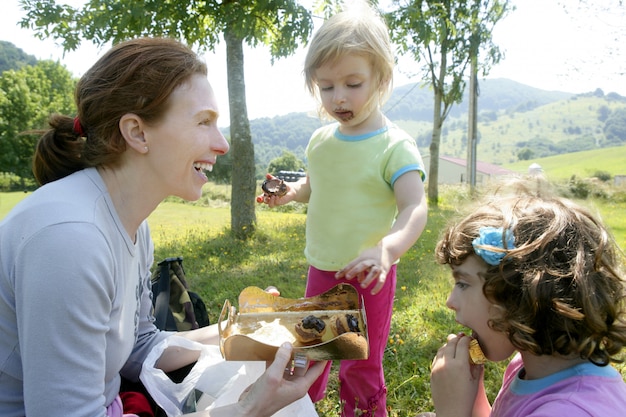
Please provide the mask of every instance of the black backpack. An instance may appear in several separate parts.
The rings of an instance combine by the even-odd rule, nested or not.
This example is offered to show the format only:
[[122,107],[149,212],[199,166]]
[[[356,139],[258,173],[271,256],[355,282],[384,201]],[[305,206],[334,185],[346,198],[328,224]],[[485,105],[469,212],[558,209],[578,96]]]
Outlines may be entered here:
[[183,331],[208,326],[210,322],[206,305],[199,295],[189,289],[185,276],[182,257],[171,257],[159,262],[152,275],[152,287],[155,324],[159,329],[173,331]]
[[[207,326],[210,324],[206,305],[198,294],[189,290],[182,264],[183,257],[173,257],[165,259],[157,264],[157,268],[153,271],[151,280],[152,284],[154,314],[156,327],[162,330],[181,331]],[[155,417],[167,417],[165,411],[159,407],[140,381],[134,382],[122,377],[120,392],[139,392],[147,398],[154,412]],[[195,362],[180,369],[167,373],[168,377],[176,383],[180,383],[191,370]],[[194,391],[194,396],[189,399],[187,404],[189,408],[186,412],[195,412],[195,399],[200,394]]]

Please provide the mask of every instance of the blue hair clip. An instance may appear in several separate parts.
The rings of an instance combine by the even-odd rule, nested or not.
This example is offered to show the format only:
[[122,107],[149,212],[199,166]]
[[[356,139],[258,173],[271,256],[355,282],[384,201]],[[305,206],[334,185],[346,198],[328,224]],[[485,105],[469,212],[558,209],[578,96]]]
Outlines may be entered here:
[[[503,228],[487,227],[481,227],[479,230],[479,236],[472,241],[472,245],[476,254],[482,258],[488,265],[498,266],[508,250],[514,249],[514,236],[511,229],[503,230]],[[498,248],[502,251],[496,251],[485,248],[488,247]],[[503,239],[503,234],[506,241],[506,251],[505,249]]]

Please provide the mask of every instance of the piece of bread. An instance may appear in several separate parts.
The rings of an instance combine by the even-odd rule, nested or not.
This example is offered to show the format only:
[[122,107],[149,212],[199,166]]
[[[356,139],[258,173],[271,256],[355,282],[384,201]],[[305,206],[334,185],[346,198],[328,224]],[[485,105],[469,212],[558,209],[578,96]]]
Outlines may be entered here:
[[310,315],[305,317],[295,325],[295,334],[297,341],[303,344],[311,344],[321,342],[322,338],[326,331],[326,325],[323,320],[313,315]]
[[487,359],[484,354],[477,340],[476,339],[472,339],[469,346],[469,354],[470,364],[478,365],[483,364],[487,361]]
[[360,333],[359,324],[358,319],[354,316],[350,314],[342,314],[338,315],[335,315],[330,318],[330,326],[332,331],[335,336],[338,336],[344,333],[351,332]]

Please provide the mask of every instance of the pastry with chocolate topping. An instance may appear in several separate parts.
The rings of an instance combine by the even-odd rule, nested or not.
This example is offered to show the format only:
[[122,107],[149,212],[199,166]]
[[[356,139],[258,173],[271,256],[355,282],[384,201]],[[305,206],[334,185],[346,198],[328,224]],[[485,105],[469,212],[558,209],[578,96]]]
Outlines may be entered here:
[[338,336],[344,333],[351,332],[360,333],[359,323],[357,318],[351,314],[343,314],[341,315],[335,315],[330,318],[330,323],[331,329],[335,336]]
[[284,180],[276,178],[268,178],[262,183],[261,187],[265,194],[269,196],[273,195],[278,196],[284,196],[287,192],[287,186],[284,181]]
[[313,315],[308,315],[295,325],[295,333],[298,341],[303,344],[311,344],[321,342],[322,338],[326,331],[326,323],[321,319]]

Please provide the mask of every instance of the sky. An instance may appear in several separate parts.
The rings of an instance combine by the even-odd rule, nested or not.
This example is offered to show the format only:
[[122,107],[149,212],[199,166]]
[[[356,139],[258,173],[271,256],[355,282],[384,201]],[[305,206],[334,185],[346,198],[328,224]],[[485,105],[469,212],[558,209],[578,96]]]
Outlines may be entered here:
[[[495,25],[493,40],[505,53],[504,59],[492,68],[487,78],[506,78],[540,89],[573,93],[585,93],[601,88],[605,93],[614,92],[626,97],[626,45],[619,37],[626,37],[622,22],[626,15],[626,5],[608,12],[591,13],[587,10],[580,10],[578,0],[510,0],[517,8]],[[315,110],[316,104],[305,89],[302,70],[306,49],[301,49],[291,57],[277,60],[272,67],[268,48],[260,47],[255,49],[245,48],[244,61],[248,115],[251,119]],[[58,60],[77,76],[82,75],[109,47],[101,49],[85,40],[78,51],[64,53],[62,47],[50,39],[42,41],[35,38],[32,31],[19,28],[18,23],[25,13],[19,8],[19,0],[4,0],[0,18],[0,40],[8,41],[37,58]],[[220,112],[220,126],[228,126],[228,104],[225,49],[221,44],[217,50],[203,55],[209,67],[209,80],[215,92]],[[394,81],[395,87],[422,81],[417,67],[409,57],[399,56]],[[593,0],[596,5],[616,5],[619,0]],[[75,6],[82,4],[84,0],[57,0]]]

